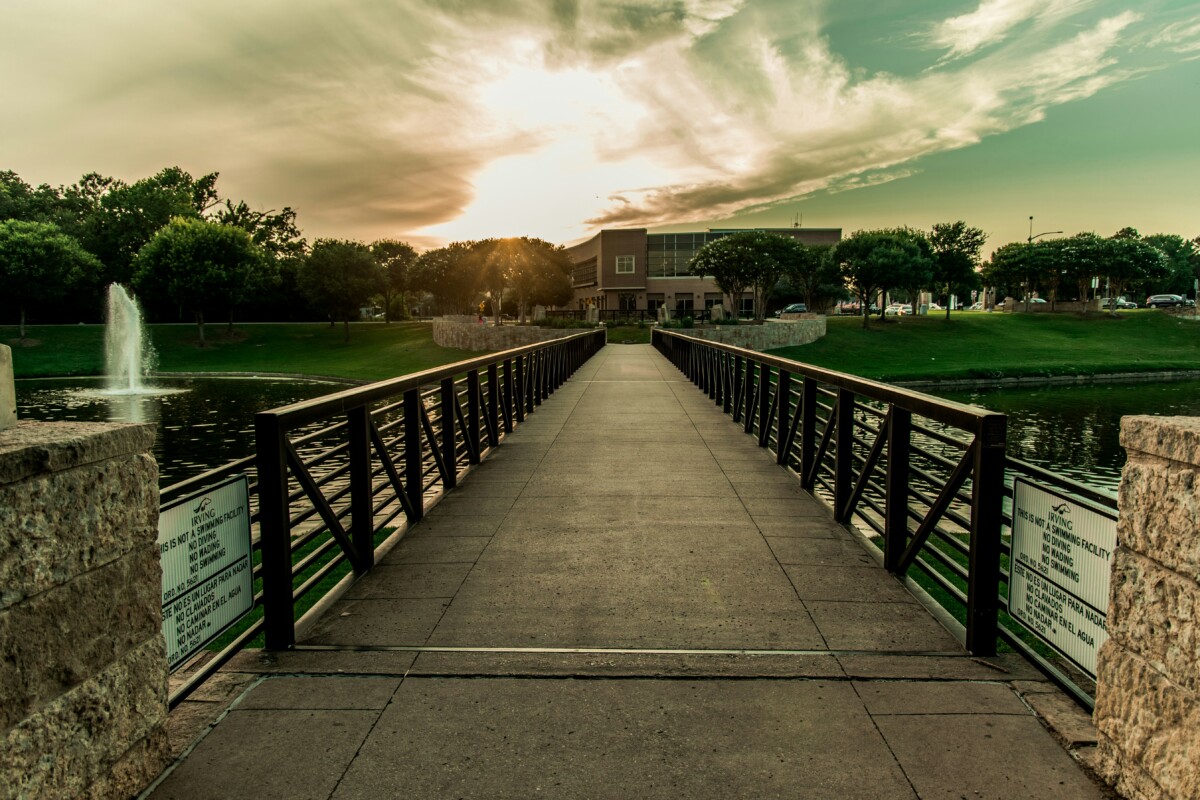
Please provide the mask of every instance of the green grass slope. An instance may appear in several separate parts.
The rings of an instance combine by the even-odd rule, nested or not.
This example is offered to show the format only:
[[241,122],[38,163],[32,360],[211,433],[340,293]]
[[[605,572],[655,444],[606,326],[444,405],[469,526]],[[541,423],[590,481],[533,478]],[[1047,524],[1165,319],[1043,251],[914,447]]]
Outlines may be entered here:
[[864,331],[860,318],[830,317],[827,336],[814,344],[771,351],[777,355],[878,380],[990,378],[1200,369],[1200,322],[1180,319],[1154,310],[1123,312],[1116,318],[1106,315],[1047,314],[955,313],[948,323],[943,316],[890,318],[883,323],[874,320]]
[[[478,356],[482,354],[434,345],[429,323],[371,323],[351,324],[349,344],[343,343],[342,327],[316,323],[278,323],[237,325],[233,336],[226,336],[224,326],[207,326],[208,347],[201,349],[196,346],[196,328],[190,325],[151,325],[148,332],[158,356],[159,372],[202,372],[299,373],[369,380],[380,380]],[[0,341],[13,347],[14,370],[17,377],[92,375],[103,373],[103,327],[98,325],[36,326],[28,328],[25,346],[18,342],[15,327],[0,327]]]

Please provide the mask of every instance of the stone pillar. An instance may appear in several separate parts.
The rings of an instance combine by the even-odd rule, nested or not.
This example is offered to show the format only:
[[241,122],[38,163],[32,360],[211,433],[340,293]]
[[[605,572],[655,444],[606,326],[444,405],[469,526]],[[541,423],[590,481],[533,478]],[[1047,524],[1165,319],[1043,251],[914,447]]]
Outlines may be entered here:
[[16,412],[15,389],[11,348],[6,345],[0,345],[0,431],[15,426],[17,419]]
[[156,544],[158,508],[157,465],[149,452],[153,439],[153,425],[21,422],[0,433],[0,798],[48,797],[133,797],[160,773],[167,763],[167,662],[161,628],[161,572]]
[[1118,546],[1115,554],[1107,622],[1110,638],[1101,648],[1098,659],[1095,723],[1099,733],[1099,769],[1105,778],[1130,800],[1200,798],[1200,515],[1200,418],[1132,416],[1122,419],[1121,442],[1129,454],[1119,492]]

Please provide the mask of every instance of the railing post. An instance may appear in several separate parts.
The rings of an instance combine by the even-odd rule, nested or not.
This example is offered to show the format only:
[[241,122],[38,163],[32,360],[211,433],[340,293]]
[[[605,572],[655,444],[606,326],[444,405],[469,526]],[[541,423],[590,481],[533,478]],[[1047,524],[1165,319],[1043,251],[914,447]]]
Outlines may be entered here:
[[854,410],[855,396],[852,391],[839,388],[836,406],[836,425],[834,505],[837,522],[848,523],[853,510],[847,507],[853,490],[854,476],[853,446],[854,442]]
[[374,530],[371,467],[370,410],[365,404],[347,410],[347,423],[350,493],[351,540],[357,557],[351,560],[356,574],[364,574],[374,565]]
[[972,479],[972,504],[970,542],[966,644],[968,651],[977,656],[992,656],[996,651],[999,603],[998,599],[1001,544],[1001,524],[1006,437],[1006,415],[994,414],[981,418],[976,434],[976,446]]
[[787,439],[790,428],[791,373],[781,369],[778,373],[777,384],[776,435],[776,463],[781,466],[786,466],[788,445]]
[[488,366],[488,389],[486,415],[489,444],[492,448],[498,445],[498,435],[500,422],[499,415],[499,372],[497,363],[493,363]]
[[710,391],[709,395],[710,399],[714,401],[714,404],[719,405],[722,391],[721,360],[722,351],[714,347],[709,347],[710,381]]
[[815,462],[817,446],[816,430],[817,412],[817,380],[804,376],[800,407],[801,418],[800,425],[801,455],[800,459],[802,487],[811,492],[814,487],[817,472]]
[[721,370],[722,375],[721,382],[722,387],[721,400],[722,411],[726,414],[731,414],[733,409],[733,399],[735,395],[734,380],[732,375],[734,359],[726,352],[722,351]]
[[480,413],[480,382],[478,370],[472,370],[467,373],[467,384],[468,406],[466,418],[467,436],[472,445],[468,450],[470,464],[478,464],[480,460],[479,456],[481,440],[480,429],[481,418]]
[[511,433],[513,429],[513,419],[515,403],[515,380],[512,359],[506,359],[503,363],[504,381],[503,379],[502,402],[503,424],[505,433]]
[[454,489],[457,484],[457,465],[455,411],[456,398],[454,382],[452,378],[444,378],[440,385],[441,448],[446,471],[444,478],[444,489]]
[[743,387],[743,360],[741,356],[734,356],[732,369],[733,375],[733,395],[731,404],[726,409],[727,412],[731,412],[732,418],[735,423],[741,421],[743,400],[741,396]]
[[515,382],[513,385],[515,419],[517,423],[523,422],[525,413],[525,369],[527,358],[518,354],[515,359]]
[[743,424],[744,432],[748,433],[752,430],[755,411],[754,397],[755,391],[755,370],[758,365],[754,360],[747,358],[745,362],[743,409]]
[[270,650],[283,650],[292,647],[295,641],[288,492],[287,487],[287,462],[284,438],[286,432],[281,429],[278,417],[270,413],[260,413],[255,415],[257,476],[258,482],[265,646]]
[[758,422],[759,426],[758,443],[759,447],[766,447],[769,441],[770,427],[771,420],[768,419],[770,412],[770,367],[764,363],[759,363],[758,412]]
[[908,533],[908,503],[911,430],[911,412],[893,404],[890,410],[890,418],[887,436],[887,462],[884,530],[884,556],[885,568],[892,573],[898,572],[901,557],[907,545]]
[[415,523],[423,517],[424,501],[423,453],[421,415],[421,401],[419,388],[406,391],[403,396],[404,441],[405,445],[404,482],[405,490],[414,517],[409,521]]

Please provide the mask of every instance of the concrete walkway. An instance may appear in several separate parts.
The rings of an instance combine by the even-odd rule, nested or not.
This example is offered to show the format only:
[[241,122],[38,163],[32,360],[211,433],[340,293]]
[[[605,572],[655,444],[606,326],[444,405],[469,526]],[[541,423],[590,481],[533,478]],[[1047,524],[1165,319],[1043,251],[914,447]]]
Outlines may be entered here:
[[544,404],[323,618],[295,653],[245,654],[207,690],[210,702],[234,705],[152,792],[153,798],[527,798],[741,798],[1094,798],[1103,796],[1022,699],[1050,692],[1019,659],[974,659],[787,473],[649,346],[608,346]]

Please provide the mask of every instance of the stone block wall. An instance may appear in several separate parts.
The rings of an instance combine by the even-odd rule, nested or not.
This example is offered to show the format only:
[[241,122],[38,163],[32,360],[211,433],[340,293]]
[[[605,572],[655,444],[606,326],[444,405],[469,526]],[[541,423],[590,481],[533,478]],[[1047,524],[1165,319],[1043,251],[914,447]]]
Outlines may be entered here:
[[0,798],[133,797],[166,766],[167,664],[161,629],[161,571],[157,550],[158,468],[150,452],[153,425],[21,422],[0,433]]
[[695,337],[758,351],[801,345],[814,342],[826,335],[826,316],[814,314],[789,314],[787,320],[767,320],[761,325],[715,326],[673,331]]
[[1109,641],[1099,650],[1095,719],[1099,735],[1099,765],[1102,775],[1124,796],[1133,800],[1200,798],[1200,418],[1135,416],[1122,419],[1121,442],[1129,454],[1119,492],[1118,546],[1115,553],[1108,616]]
[[488,318],[481,324],[475,316],[446,316],[433,319],[433,340],[440,346],[475,351],[500,351],[561,338],[581,333],[584,329],[563,329],[528,326],[506,325],[495,328]]

